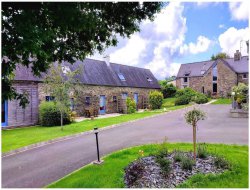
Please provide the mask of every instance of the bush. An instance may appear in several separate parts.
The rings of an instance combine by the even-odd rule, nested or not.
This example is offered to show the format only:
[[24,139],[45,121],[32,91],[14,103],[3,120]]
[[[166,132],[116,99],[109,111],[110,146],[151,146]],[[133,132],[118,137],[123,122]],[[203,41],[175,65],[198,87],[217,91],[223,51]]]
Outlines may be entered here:
[[176,162],[181,162],[182,158],[183,160],[184,154],[180,151],[175,151],[175,153],[173,157],[175,163]]
[[205,95],[201,93],[197,93],[193,98],[192,100],[196,103],[199,104],[203,104],[208,102],[208,97]]
[[204,144],[206,143],[198,145],[197,152],[197,157],[200,158],[207,158],[208,156],[207,146]]
[[[39,107],[39,120],[41,125],[44,126],[57,126],[61,125],[61,115],[59,110],[55,103],[56,102],[42,102]],[[70,116],[69,111],[66,113],[64,113],[63,118],[63,124],[68,124],[72,121],[71,120]]]
[[184,170],[192,170],[192,168],[194,164],[194,160],[188,157],[183,157],[181,161],[181,168]]
[[164,84],[166,85],[161,85],[161,90],[164,98],[174,97],[176,93],[177,89],[173,84]]
[[171,161],[165,158],[160,157],[156,157],[156,161],[160,166],[164,175],[168,175],[170,173],[171,169]]
[[175,98],[181,97],[185,95],[189,102],[191,101],[192,97],[196,95],[198,93],[196,91],[189,87],[186,88],[177,90],[175,97],[177,97]]
[[180,96],[175,99],[175,105],[184,105],[189,104],[190,101],[188,96],[184,95]]
[[151,93],[150,91],[149,98],[149,103],[152,109],[160,109],[162,105],[163,101],[163,94],[161,92],[157,91],[152,91]]
[[127,112],[128,114],[135,113],[136,109],[136,105],[135,101],[128,97],[126,100],[127,110]]
[[167,141],[165,140],[164,142],[160,144],[156,154],[157,157],[166,157],[168,154]]
[[247,103],[248,97],[248,86],[243,83],[239,83],[238,86],[234,86],[232,89],[233,92],[235,92],[235,100],[239,99],[242,103]]
[[229,169],[229,162],[222,157],[220,156],[216,156],[216,158],[214,160],[214,165],[218,168],[225,169]]

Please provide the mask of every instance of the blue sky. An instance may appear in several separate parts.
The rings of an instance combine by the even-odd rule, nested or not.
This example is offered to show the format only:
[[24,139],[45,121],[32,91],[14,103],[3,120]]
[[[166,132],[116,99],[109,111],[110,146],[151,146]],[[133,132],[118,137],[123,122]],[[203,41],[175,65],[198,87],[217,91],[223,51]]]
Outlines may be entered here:
[[[162,10],[156,17],[153,22],[145,21],[140,25],[141,31],[132,35],[130,39],[125,39],[118,37],[119,41],[118,46],[109,48],[102,55],[96,54],[91,58],[101,59],[106,54],[110,55],[111,62],[141,67],[145,68],[149,68],[158,79],[162,79],[169,76],[176,75],[181,64],[186,63],[206,60],[210,59],[211,55],[220,52],[225,52],[232,56],[236,49],[240,49],[240,40],[249,40],[249,5],[248,1],[240,2],[220,3],[216,2],[208,3],[194,3],[188,2],[184,3],[176,2],[171,2],[166,6]],[[242,55],[246,54],[246,47],[245,42],[242,42]]]

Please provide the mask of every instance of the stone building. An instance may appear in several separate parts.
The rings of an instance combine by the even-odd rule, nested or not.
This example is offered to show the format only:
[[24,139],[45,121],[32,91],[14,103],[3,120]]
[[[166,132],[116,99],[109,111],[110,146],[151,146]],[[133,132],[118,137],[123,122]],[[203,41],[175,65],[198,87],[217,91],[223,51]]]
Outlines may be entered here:
[[[108,59],[104,61],[90,59],[86,59],[83,61],[76,61],[73,65],[66,62],[62,63],[64,71],[72,71],[81,68],[81,74],[77,76],[81,84],[82,84],[83,92],[80,97],[76,97],[72,96],[70,100],[71,104],[71,109],[76,111],[78,115],[83,116],[86,114],[86,110],[91,112],[92,111],[97,110],[97,114],[115,113],[117,112],[126,113],[126,98],[129,97],[135,100],[138,109],[145,108],[148,106],[148,96],[150,91],[160,89],[157,79],[154,76],[149,69],[145,69],[141,68],[113,63],[110,63]],[[10,127],[34,125],[38,123],[38,112],[39,104],[43,101],[52,101],[54,97],[52,97],[44,92],[43,87],[43,77],[39,78],[32,75],[31,68],[27,68],[22,66],[18,66],[15,73],[15,79],[13,85],[17,90],[19,92],[27,92],[29,95],[29,100],[30,102],[25,109],[20,108],[18,101],[4,101],[2,104],[2,127]]]
[[223,97],[228,96],[231,92],[231,88],[241,82],[242,83],[248,84],[248,76],[249,72],[248,70],[249,56],[241,56],[241,53],[237,50],[233,58],[223,59],[219,59],[215,61],[209,60],[211,61],[196,62],[192,63],[182,64],[177,75],[176,82],[176,87],[181,88],[190,87],[199,92],[218,97]]

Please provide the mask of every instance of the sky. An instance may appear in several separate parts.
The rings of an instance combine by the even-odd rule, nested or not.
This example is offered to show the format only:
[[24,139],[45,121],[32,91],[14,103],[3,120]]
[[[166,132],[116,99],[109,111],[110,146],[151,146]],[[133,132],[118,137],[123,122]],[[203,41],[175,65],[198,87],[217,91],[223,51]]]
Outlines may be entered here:
[[250,39],[249,20],[249,10],[250,4],[247,0],[240,2],[201,2],[203,3],[187,2],[183,3],[179,2],[171,2],[162,8],[161,12],[156,15],[154,21],[145,20],[140,25],[140,32],[135,33],[129,38],[124,38],[118,37],[119,42],[117,46],[108,48],[102,55],[95,53],[91,58],[102,60],[105,55],[110,55],[110,62],[146,68],[152,71],[156,78],[160,80],[170,76],[176,76],[181,64],[209,60],[213,54],[224,52],[228,54],[232,57],[236,50],[241,50],[242,55],[247,55],[246,46],[246,40]]

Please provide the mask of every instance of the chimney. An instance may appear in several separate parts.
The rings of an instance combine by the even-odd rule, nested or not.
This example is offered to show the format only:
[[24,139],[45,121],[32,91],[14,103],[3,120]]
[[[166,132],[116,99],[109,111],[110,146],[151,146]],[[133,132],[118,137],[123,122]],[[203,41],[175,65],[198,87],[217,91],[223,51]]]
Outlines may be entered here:
[[234,53],[234,61],[239,61],[241,58],[241,52],[238,51],[240,50],[236,50],[236,53]]
[[108,67],[110,66],[110,56],[109,55],[105,55],[103,58],[104,58],[104,60]]

